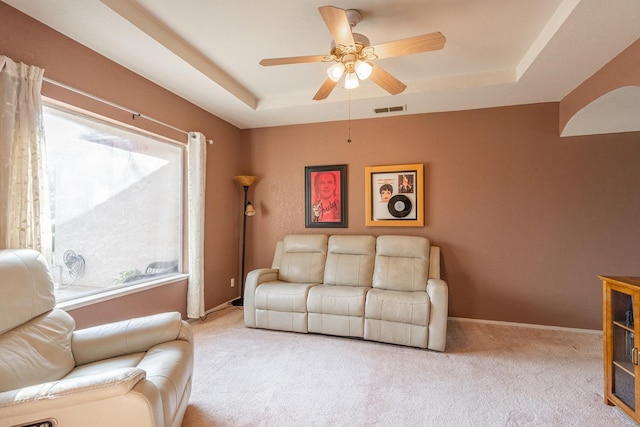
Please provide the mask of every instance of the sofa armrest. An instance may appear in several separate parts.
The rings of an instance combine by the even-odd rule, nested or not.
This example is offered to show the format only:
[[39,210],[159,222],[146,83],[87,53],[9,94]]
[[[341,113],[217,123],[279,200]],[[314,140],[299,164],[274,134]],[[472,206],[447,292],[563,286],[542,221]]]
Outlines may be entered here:
[[244,304],[244,319],[246,327],[256,327],[255,314],[255,296],[256,288],[262,283],[270,281],[274,281],[278,279],[278,274],[279,270],[274,268],[263,268],[254,270],[248,273],[246,278],[243,298]]
[[428,279],[440,279],[440,273],[441,275],[440,266],[440,257],[441,252],[440,247],[436,246],[430,246],[429,265],[429,272]]
[[429,330],[427,348],[438,351],[444,351],[446,344],[446,336],[448,316],[448,287],[445,281],[441,279],[428,279],[426,290],[429,296],[431,305],[430,311]]
[[74,331],[72,338],[72,352],[76,362],[76,366],[117,356],[146,351],[157,344],[177,340],[192,342],[192,333],[190,325],[182,319],[179,312],[168,312],[106,324]]
[[50,411],[62,407],[69,407],[82,403],[107,399],[112,397],[124,395],[130,392],[146,375],[145,371],[141,369],[128,367],[115,369],[102,373],[58,380],[0,393],[0,411],[3,417],[17,417],[45,411]]

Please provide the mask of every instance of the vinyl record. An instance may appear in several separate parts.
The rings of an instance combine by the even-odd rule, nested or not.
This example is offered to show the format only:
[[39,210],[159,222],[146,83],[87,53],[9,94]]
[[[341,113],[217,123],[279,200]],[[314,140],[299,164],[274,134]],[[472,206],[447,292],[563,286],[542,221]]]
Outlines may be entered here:
[[406,217],[410,213],[412,209],[412,205],[411,201],[407,196],[403,195],[396,195],[391,198],[388,203],[388,209],[390,214],[396,218],[401,218]]

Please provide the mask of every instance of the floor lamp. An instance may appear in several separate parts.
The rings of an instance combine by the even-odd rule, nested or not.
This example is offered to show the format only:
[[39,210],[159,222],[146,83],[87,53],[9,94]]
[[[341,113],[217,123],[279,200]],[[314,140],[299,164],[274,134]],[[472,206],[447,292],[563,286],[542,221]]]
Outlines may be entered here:
[[255,215],[255,211],[251,203],[247,201],[247,194],[249,187],[259,178],[255,176],[236,176],[235,178],[243,187],[244,191],[243,214],[242,248],[241,269],[241,291],[240,298],[232,301],[232,306],[243,306],[244,304],[245,267],[245,256],[246,234],[246,225],[247,217]]

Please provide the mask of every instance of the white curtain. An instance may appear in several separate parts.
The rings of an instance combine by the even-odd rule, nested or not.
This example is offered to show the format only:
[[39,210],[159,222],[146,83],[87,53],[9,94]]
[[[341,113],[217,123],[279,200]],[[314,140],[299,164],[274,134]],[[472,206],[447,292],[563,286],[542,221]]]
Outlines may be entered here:
[[0,56],[0,244],[0,248],[28,248],[38,250],[50,261],[51,251],[51,235],[48,184],[46,174],[46,162],[41,91],[44,70],[37,67],[15,62],[6,56]]
[[187,151],[188,157],[188,170],[187,174],[188,182],[188,243],[189,277],[187,304],[187,317],[192,318],[198,318],[204,316],[205,312],[204,307],[204,210],[206,167],[206,141],[203,134],[196,132],[190,132]]

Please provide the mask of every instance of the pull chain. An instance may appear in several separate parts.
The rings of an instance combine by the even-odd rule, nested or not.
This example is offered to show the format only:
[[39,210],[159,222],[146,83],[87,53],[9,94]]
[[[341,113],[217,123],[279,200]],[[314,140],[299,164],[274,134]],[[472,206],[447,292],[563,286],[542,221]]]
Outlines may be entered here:
[[350,143],[351,143],[352,139],[351,141],[351,91],[348,92],[349,97],[348,102],[348,137],[347,142]]

